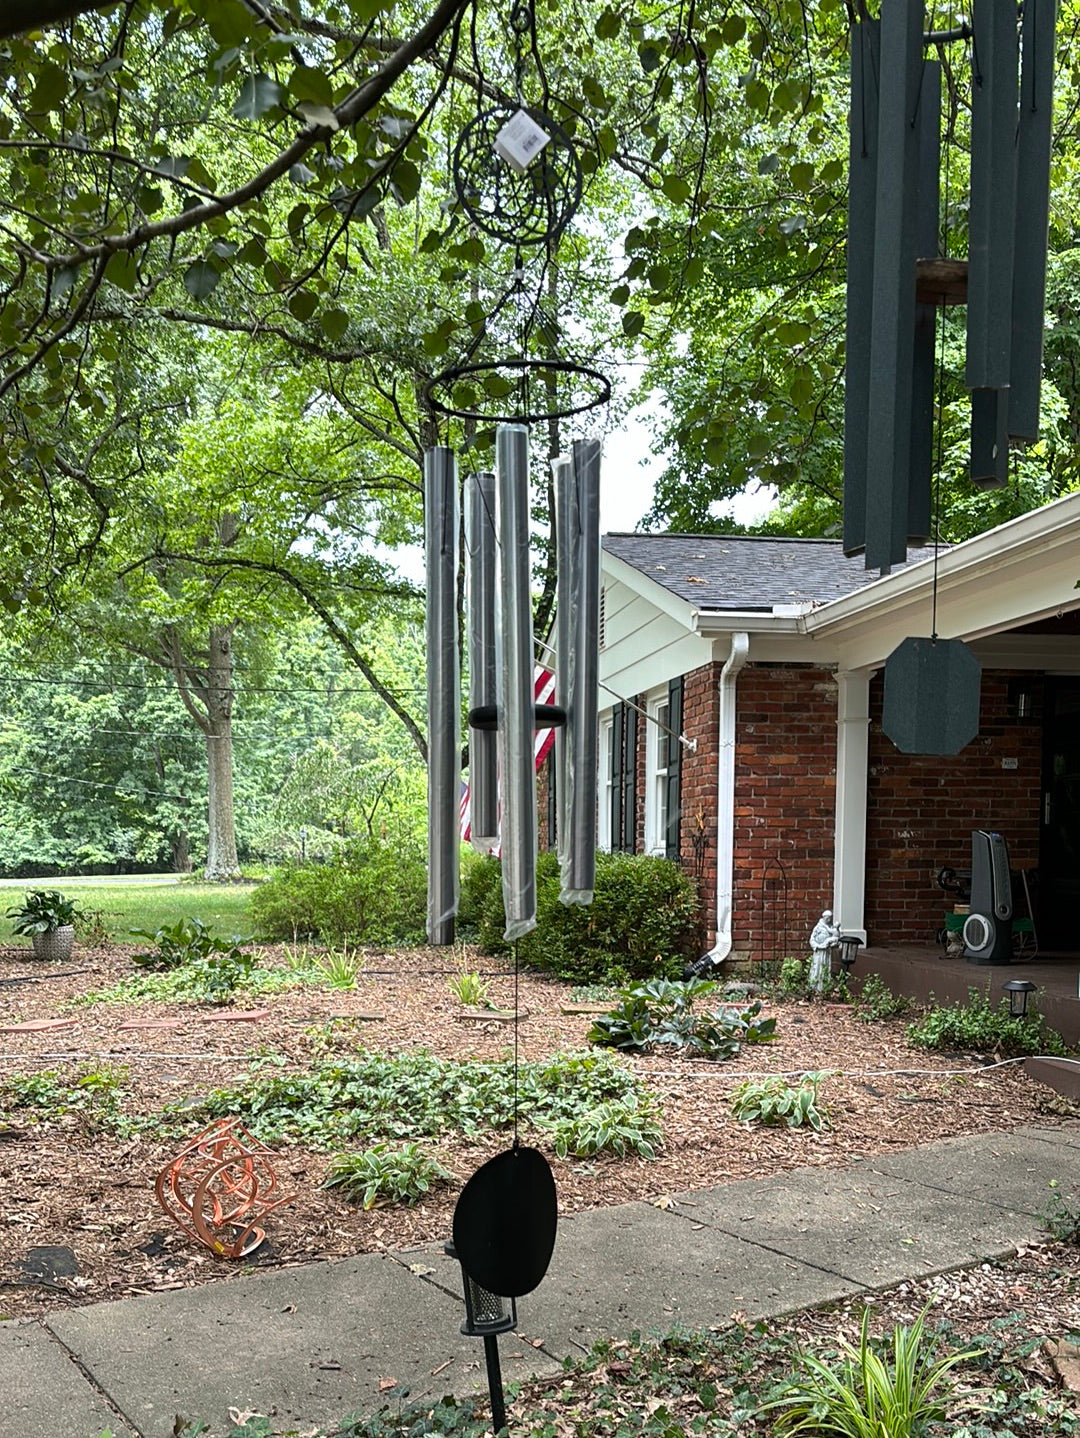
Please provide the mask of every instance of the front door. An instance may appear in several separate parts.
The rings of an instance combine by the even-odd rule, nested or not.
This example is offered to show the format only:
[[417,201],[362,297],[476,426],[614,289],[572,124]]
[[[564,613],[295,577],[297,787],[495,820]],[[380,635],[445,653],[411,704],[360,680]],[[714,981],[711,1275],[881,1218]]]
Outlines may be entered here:
[[1041,951],[1080,951],[1080,678],[1048,678],[1046,682],[1045,737],[1038,891],[1038,938]]

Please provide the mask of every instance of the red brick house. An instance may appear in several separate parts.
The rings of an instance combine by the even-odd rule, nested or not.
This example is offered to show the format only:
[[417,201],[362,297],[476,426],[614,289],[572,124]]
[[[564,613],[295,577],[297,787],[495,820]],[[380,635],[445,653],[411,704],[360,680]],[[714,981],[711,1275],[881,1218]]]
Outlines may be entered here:
[[[1043,950],[1080,950],[1080,921],[1072,930],[1080,891],[1080,496],[1076,493],[946,551],[912,550],[907,565],[877,580],[831,540],[612,534],[603,538],[599,837],[601,846],[675,856],[699,878],[713,954],[733,961],[805,952],[808,932],[823,909],[831,907],[842,929],[874,944],[933,944],[946,901],[935,877],[942,866],[968,867],[974,827],[1004,833],[1013,867],[1031,875]],[[936,566],[938,635],[967,641],[983,666],[979,734],[957,757],[902,755],[881,730],[882,666],[903,638],[930,634]]]

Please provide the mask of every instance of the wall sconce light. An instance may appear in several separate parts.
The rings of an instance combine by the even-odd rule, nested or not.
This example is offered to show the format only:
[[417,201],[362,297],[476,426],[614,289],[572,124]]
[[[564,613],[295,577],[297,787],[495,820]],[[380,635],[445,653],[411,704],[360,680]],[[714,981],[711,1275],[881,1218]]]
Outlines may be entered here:
[[1009,980],[1003,986],[1003,990],[1008,994],[1010,1017],[1021,1018],[1027,1016],[1029,994],[1037,991],[1037,985],[1027,980]]
[[[463,1336],[483,1337],[492,1415],[492,1428],[496,1435],[507,1427],[497,1340],[498,1334],[514,1330],[517,1322],[515,1302],[490,1292],[475,1282],[462,1266],[462,1281],[466,1315],[460,1330]],[[457,1252],[452,1242],[446,1242],[443,1247],[447,1256],[457,1260]]]

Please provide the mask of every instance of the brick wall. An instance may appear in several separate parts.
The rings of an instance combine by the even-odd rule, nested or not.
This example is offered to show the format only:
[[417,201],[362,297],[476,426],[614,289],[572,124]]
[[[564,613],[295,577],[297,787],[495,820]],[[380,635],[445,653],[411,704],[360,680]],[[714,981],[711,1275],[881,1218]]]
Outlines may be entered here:
[[[1038,858],[1042,741],[1041,723],[1019,721],[1008,711],[1009,672],[985,670],[982,679],[979,735],[957,757],[903,755],[880,729],[884,679],[878,674],[872,684],[868,795],[866,918],[869,943],[933,943],[945,909],[945,897],[934,880],[940,867],[969,868],[973,827],[999,831],[1007,838],[1012,868],[1035,868]],[[1004,759],[1017,761],[1015,768],[1002,768]]]
[[805,953],[809,931],[832,899],[835,811],[836,683],[830,670],[792,665],[758,666],[751,663],[740,673],[737,689],[734,818],[733,952],[758,960]]

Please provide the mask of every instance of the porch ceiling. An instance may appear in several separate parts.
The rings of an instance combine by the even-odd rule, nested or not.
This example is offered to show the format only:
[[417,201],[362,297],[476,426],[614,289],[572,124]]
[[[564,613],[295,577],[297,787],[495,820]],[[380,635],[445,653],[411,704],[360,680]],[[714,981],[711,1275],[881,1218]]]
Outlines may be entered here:
[[[1011,640],[987,640],[1034,621],[1080,608],[1080,496],[1078,492],[942,552],[937,561],[937,631],[941,637],[986,641],[979,647],[985,661],[992,654],[996,663],[1012,663],[1011,656],[1022,651],[1028,656],[1021,667],[1077,668],[1066,654],[1078,652],[1077,642],[1061,635],[1014,645]],[[825,647],[844,670],[880,666],[904,638],[931,633],[934,560],[930,559],[883,578],[850,595],[821,606],[804,617],[806,632]],[[1049,663],[1037,663],[1035,656],[1044,649]]]

